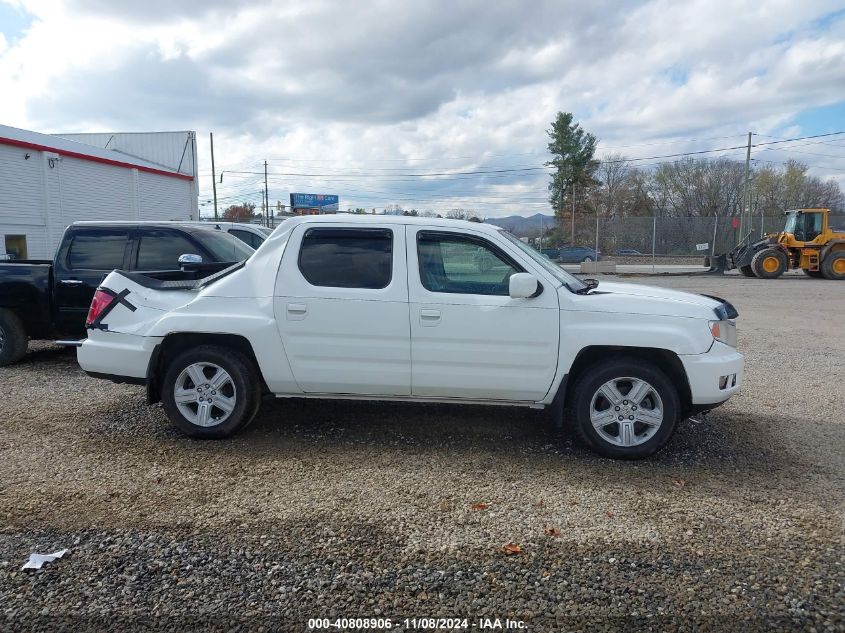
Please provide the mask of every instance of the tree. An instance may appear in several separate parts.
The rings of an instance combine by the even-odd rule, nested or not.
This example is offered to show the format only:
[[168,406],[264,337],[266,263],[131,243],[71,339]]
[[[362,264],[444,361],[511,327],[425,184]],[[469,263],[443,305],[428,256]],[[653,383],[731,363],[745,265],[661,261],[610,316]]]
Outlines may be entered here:
[[478,214],[472,211],[467,210],[463,209],[454,209],[447,212],[445,217],[448,219],[469,220],[476,218],[476,221],[480,221]]
[[573,123],[573,114],[559,111],[548,133],[551,140],[548,144],[548,151],[554,158],[544,164],[554,168],[548,188],[550,193],[549,202],[559,216],[567,195],[573,186],[589,187],[594,183],[593,174],[600,163],[594,157],[597,141],[594,135],[584,131],[578,123]]
[[247,221],[256,217],[255,211],[256,205],[253,203],[246,203],[246,202],[239,205],[232,205],[225,209],[222,216],[224,220],[237,222],[240,221]]

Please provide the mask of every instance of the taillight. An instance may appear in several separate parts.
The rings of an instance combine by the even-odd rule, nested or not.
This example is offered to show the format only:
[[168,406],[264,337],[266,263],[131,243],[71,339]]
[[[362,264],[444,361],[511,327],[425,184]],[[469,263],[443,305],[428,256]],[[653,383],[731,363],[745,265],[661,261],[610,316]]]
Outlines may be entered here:
[[89,327],[94,324],[106,308],[114,301],[115,296],[103,290],[98,288],[93,297],[86,320],[86,327]]

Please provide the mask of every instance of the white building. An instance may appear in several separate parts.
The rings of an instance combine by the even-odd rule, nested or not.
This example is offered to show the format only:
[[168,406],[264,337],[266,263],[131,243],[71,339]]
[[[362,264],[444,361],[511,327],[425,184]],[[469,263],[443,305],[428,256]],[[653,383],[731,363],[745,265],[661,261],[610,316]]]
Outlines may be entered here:
[[198,219],[198,195],[195,132],[187,132],[47,135],[0,125],[0,260],[9,258],[51,259],[66,227],[72,222],[86,220],[181,220]]

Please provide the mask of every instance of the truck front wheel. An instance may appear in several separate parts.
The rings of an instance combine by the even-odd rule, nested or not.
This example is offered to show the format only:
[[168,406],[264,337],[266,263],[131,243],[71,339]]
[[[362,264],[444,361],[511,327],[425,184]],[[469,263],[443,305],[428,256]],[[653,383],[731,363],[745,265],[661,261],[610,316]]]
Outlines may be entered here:
[[629,459],[642,459],[655,453],[667,443],[677,424],[680,408],[678,391],[666,374],[651,363],[635,358],[616,358],[593,365],[585,371],[575,384],[573,405],[578,431],[582,438],[593,450],[606,457]]
[[28,346],[28,336],[19,318],[11,311],[4,309],[0,309],[0,366],[6,366],[14,363],[21,359],[26,353]]
[[183,352],[174,358],[167,366],[161,386],[161,395],[163,406],[170,420],[184,433],[192,437],[204,439],[217,439],[230,436],[248,425],[257,413],[260,401],[261,389],[256,370],[251,362],[236,350],[210,345],[204,345]]
[[752,259],[751,264],[752,269],[756,276],[765,279],[774,279],[780,277],[787,269],[787,258],[785,253],[777,248],[766,248],[757,252]]

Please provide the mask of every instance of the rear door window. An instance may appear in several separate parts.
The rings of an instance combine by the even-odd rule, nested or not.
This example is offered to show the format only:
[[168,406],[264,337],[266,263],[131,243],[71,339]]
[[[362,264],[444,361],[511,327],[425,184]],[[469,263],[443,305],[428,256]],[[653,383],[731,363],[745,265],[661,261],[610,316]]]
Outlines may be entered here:
[[124,256],[129,240],[129,231],[115,230],[98,230],[77,233],[72,239],[68,252],[67,264],[70,269],[77,270],[110,270],[122,268],[124,264]]
[[388,229],[313,228],[307,230],[303,238],[299,258],[299,267],[304,277],[311,285],[328,287],[374,289],[383,289],[391,283],[392,273],[393,233]]

